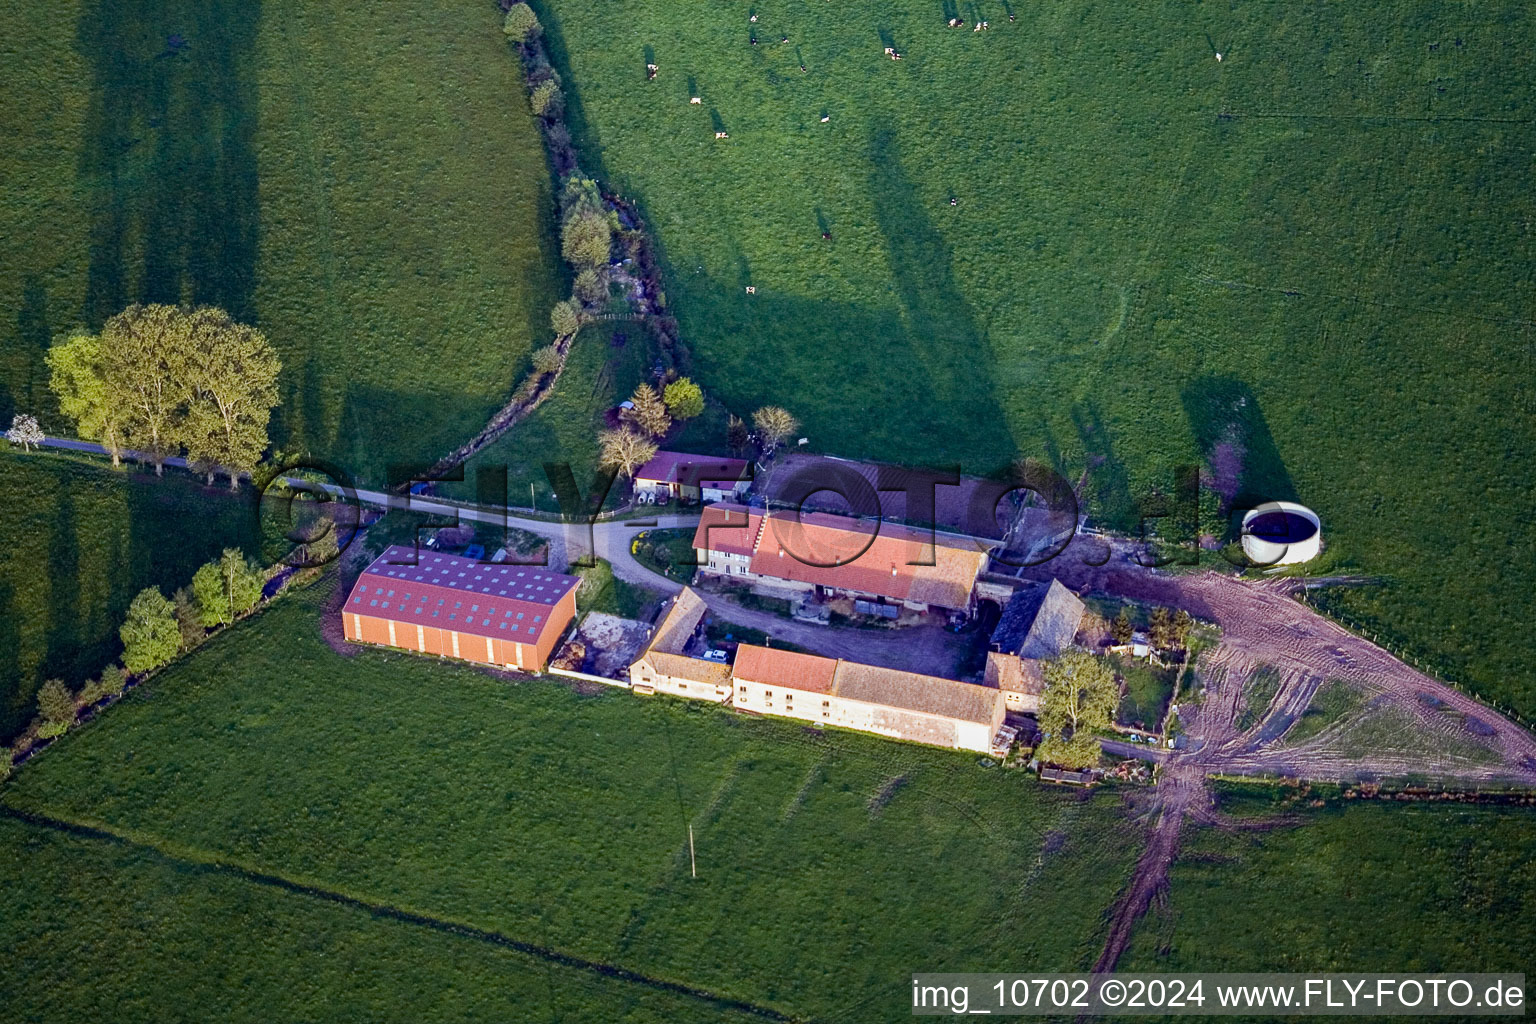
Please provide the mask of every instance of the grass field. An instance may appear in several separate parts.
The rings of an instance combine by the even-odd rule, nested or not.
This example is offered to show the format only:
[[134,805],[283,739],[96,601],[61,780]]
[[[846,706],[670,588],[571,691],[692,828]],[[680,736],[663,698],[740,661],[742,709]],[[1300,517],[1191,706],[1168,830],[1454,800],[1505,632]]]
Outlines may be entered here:
[[[1300,826],[1242,835],[1208,829],[1188,834],[1183,854],[1173,867],[1166,913],[1144,920],[1120,969],[1136,971],[1524,971],[1536,936],[1536,891],[1519,881],[1536,869],[1536,824],[1527,808],[1491,808],[1361,803],[1306,813]],[[1242,801],[1224,800],[1229,809],[1258,813]]]
[[[554,682],[512,683],[436,660],[370,651],[339,658],[317,635],[315,593],[293,596],[212,642],[17,774],[0,793],[4,806],[102,828],[178,863],[218,864],[509,937],[807,1017],[864,1021],[908,1019],[906,980],[914,964],[973,970],[1004,961],[1068,970],[1091,962],[1102,939],[1102,915],[1138,854],[1115,799],[1041,789],[1026,773],[980,768],[974,758],[837,732],[822,733],[671,699],[641,700],[619,690],[584,696]],[[174,993],[177,982],[129,972],[129,983],[151,992]],[[253,969],[265,972],[289,953],[268,950]],[[698,878],[690,876],[688,826],[697,849]]]
[[54,454],[22,455],[0,445],[0,480],[4,481],[3,515],[0,519],[0,745],[9,740],[35,714],[34,695],[44,679],[59,676],[75,687],[116,658],[121,648],[117,632],[130,600],[144,586],[159,585],[166,594],[189,582],[195,569],[230,544],[255,551],[256,525],[251,504],[221,487],[207,489],[177,472],[162,480]]
[[[526,509],[531,498],[540,511],[555,513],[561,510],[544,467],[545,463],[568,464],[583,496],[589,493],[599,457],[598,434],[605,426],[605,414],[622,402],[649,373],[657,352],[648,328],[641,323],[605,322],[587,326],[578,336],[553,395],[528,418],[472,458],[464,468],[464,480],[438,484],[444,494],[468,500],[480,499],[480,473],[507,471],[507,503]],[[619,500],[624,484],[617,480],[608,498],[611,505]],[[493,504],[500,501],[495,491],[487,495]],[[499,488],[499,477],[491,477]]]
[[146,848],[71,835],[0,818],[0,917],[7,925],[0,937],[0,1002],[9,1021],[110,1020],[120,1022],[326,1020],[429,1022],[484,1020],[615,1020],[648,1024],[705,1024],[760,1020],[726,1007],[561,965],[465,935],[452,935],[243,877],[239,873],[180,861]]
[[9,423],[12,408],[39,412],[57,428],[41,357],[52,334],[93,326],[134,300],[219,303],[265,331],[285,361],[273,439],[285,449],[309,449],[376,483],[390,462],[432,461],[474,433],[512,390],[533,346],[548,340],[548,308],[564,289],[552,238],[550,177],[517,71],[491,10],[476,2],[396,11],[386,18],[357,5],[168,2],[156,4],[73,1],[57,6],[18,6],[0,13],[0,57],[7,71],[0,180],[0,304],[10,311],[0,324],[0,417]]
[[[1536,716],[1536,678],[1518,640],[1535,612],[1528,524],[1536,425],[1532,396],[1536,109],[1525,59],[1536,38],[1528,3],[1208,6],[1191,2],[1036,6],[961,3],[961,16],[988,18],[990,32],[945,29],[942,4],[901,0],[862,12],[824,4],[763,7],[752,25],[739,5],[535,0],[566,81],[586,163],[644,206],[670,263],[667,291],[703,383],[740,412],[772,400],[792,407],[815,447],[836,453],[995,471],[1020,453],[1054,460],[1074,480],[1088,465],[1101,513],[1123,521],[1135,496],[1197,458],[1234,422],[1245,431],[1242,489],[1253,496],[1298,498],[1320,512],[1334,561],[1389,576],[1389,586],[1340,595],[1341,608],[1429,658],[1445,672]],[[661,71],[645,82],[647,52]]]
[[1331,679],[1321,685],[1306,709],[1284,735],[1284,741],[1288,746],[1303,743],[1362,708],[1366,702],[1360,691],[1342,679]]

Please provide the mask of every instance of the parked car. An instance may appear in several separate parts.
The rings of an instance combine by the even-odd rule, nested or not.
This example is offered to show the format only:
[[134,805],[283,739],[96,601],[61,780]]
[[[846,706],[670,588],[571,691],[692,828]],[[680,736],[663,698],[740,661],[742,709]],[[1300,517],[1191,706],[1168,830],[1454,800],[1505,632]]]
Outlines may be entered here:
[[704,652],[703,659],[721,663],[726,663],[730,657],[725,650],[719,649],[711,649]]

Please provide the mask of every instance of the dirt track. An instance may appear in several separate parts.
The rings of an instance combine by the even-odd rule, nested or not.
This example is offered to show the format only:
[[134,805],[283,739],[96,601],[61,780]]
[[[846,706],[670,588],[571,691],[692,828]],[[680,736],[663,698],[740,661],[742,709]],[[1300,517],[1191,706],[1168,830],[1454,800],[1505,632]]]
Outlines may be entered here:
[[[1240,828],[1215,812],[1205,781],[1210,774],[1274,774],[1320,780],[1364,780],[1416,774],[1466,786],[1495,781],[1536,788],[1536,736],[1479,702],[1413,668],[1295,600],[1300,580],[1246,581],[1213,572],[1182,575],[1156,573],[1125,560],[1123,553],[1106,565],[1092,568],[1068,556],[1027,573],[1037,579],[1056,575],[1072,588],[1178,607],[1221,626],[1222,640],[1195,663],[1205,685],[1202,702],[1181,712],[1187,743],[1164,760],[1148,817],[1149,839],[1131,881],[1112,911],[1106,944],[1094,970],[1112,971],[1127,946],[1139,918],[1165,888],[1185,823]],[[1300,744],[1286,745],[1284,736],[1328,680],[1345,680],[1363,694],[1363,709],[1349,721],[1329,725]],[[1244,729],[1239,727],[1253,675],[1263,665],[1278,671],[1279,682],[1266,710]],[[1390,715],[1394,731],[1412,733],[1417,742],[1394,750],[1370,746],[1364,723]]]

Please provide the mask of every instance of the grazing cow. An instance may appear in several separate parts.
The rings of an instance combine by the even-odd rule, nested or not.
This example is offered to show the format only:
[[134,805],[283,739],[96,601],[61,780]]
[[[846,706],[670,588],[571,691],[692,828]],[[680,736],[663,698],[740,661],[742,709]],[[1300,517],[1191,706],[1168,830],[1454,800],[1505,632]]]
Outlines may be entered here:
[[750,23],[755,23],[758,21],[758,17],[756,14],[752,14],[749,18]]
[[700,97],[695,96],[690,98],[690,105],[700,105],[702,101]]
[[747,294],[755,294],[755,286],[746,286],[745,290]]
[[728,139],[729,137],[728,133],[723,131],[718,131],[714,133],[717,140]]
[[647,71],[647,76],[648,80],[654,80],[656,77],[659,69],[657,65],[653,63],[649,63],[646,65]]
[[828,123],[830,120],[830,115],[823,115],[821,118],[821,123]]

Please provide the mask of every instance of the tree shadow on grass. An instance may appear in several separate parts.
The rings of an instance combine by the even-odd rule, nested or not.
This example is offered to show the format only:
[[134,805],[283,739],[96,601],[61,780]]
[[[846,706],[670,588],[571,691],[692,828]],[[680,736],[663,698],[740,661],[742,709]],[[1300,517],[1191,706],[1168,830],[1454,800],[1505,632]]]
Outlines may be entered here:
[[20,659],[21,644],[20,627],[21,616],[16,604],[15,586],[0,578],[0,745],[5,744],[30,721],[32,713],[31,703],[35,687],[29,686],[22,678]]
[[[570,131],[583,171],[601,181],[606,188],[618,190],[621,184],[612,179],[601,156],[602,151],[595,126],[586,116],[577,77],[571,72],[568,49],[564,40],[561,22],[558,14],[547,1],[531,4],[540,20],[543,42],[551,64],[562,76],[561,88],[565,98],[565,122]],[[650,51],[652,56],[646,63],[654,63],[654,51]]]
[[1298,501],[1295,487],[1268,426],[1257,397],[1247,384],[1233,377],[1205,376],[1190,383],[1180,395],[1205,468],[1202,473],[1234,508],[1249,508],[1264,502],[1277,500]]
[[44,677],[62,677],[74,684],[81,678],[82,647],[80,623],[80,552],[74,495],[68,486],[60,486],[58,492],[47,569],[49,590],[48,639],[42,673]]
[[77,48],[88,64],[92,90],[78,172],[91,197],[91,251],[85,317],[94,326],[132,302],[189,302],[222,306],[239,319],[251,321],[259,231],[258,170],[255,144],[258,110],[255,40],[261,15],[261,0],[102,0],[83,11],[77,30]]

